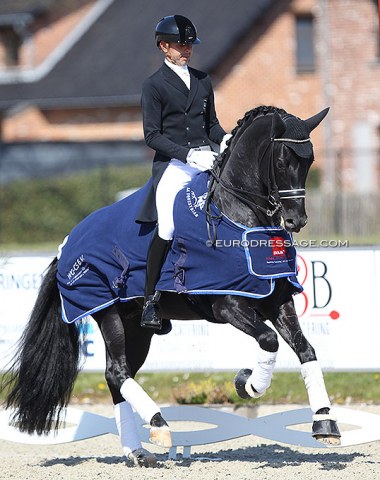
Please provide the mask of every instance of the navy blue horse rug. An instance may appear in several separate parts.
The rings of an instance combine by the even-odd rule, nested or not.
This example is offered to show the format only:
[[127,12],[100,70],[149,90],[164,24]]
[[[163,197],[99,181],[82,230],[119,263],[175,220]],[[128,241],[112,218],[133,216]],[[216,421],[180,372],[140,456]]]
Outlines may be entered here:
[[[175,231],[171,249],[165,262],[157,288],[162,291],[193,294],[231,294],[263,299],[273,292],[277,278],[286,277],[291,283],[296,294],[303,289],[296,279],[297,270],[296,255],[291,236],[281,227],[263,227],[249,228],[231,221],[213,207],[214,215],[220,217],[216,221],[216,240],[213,245],[208,238],[205,207],[209,177],[207,173],[200,173],[177,196],[174,208]],[[132,195],[114,204],[94,212],[77,225],[65,240],[59,258],[57,279],[62,301],[63,318],[65,322],[70,323],[107,307],[118,301],[124,302],[144,295],[146,256],[155,225],[135,223],[135,218],[149,188],[149,183]]]

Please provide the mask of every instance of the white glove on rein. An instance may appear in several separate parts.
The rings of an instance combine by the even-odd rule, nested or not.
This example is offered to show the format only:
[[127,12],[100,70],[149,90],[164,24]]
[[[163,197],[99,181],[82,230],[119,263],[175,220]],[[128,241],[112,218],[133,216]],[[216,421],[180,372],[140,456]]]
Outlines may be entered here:
[[215,160],[217,153],[210,151],[203,151],[191,150],[187,156],[186,160],[188,164],[197,169],[201,171],[205,171],[211,169]]
[[227,141],[233,136],[230,134],[225,134],[220,144],[220,153],[224,153],[223,152],[227,147]]

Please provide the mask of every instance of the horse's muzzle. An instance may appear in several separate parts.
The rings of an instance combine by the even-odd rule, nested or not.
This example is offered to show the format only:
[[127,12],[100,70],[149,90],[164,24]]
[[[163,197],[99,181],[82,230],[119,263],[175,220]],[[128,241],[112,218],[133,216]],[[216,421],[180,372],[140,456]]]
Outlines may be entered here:
[[307,215],[303,215],[305,216],[293,218],[291,217],[284,218],[284,225],[286,230],[290,232],[294,232],[297,233],[306,225],[308,220]]

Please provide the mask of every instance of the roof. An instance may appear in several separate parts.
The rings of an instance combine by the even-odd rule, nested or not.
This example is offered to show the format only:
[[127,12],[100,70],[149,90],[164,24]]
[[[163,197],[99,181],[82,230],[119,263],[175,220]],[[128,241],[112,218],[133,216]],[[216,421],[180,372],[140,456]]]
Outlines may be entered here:
[[0,5],[0,15],[16,14],[20,13],[25,14],[23,13],[37,14],[53,10],[55,11],[59,8],[60,10],[69,8],[78,7],[79,3],[83,3],[83,0],[80,2],[77,0],[1,0]]
[[[157,23],[164,15],[179,14],[189,17],[196,26],[202,43],[194,47],[191,66],[211,73],[235,44],[259,23],[263,16],[274,4],[276,0],[240,0],[236,3],[229,0],[191,0],[167,0],[163,3],[150,0],[98,0],[97,5],[103,5],[103,11],[92,21],[60,59],[39,80],[0,85],[0,108],[7,109],[21,103],[32,103],[42,108],[111,105],[139,105],[142,81],[159,67],[163,59],[154,42],[154,31]],[[50,7],[54,0],[42,0],[33,2],[4,0],[8,4],[40,3]],[[0,7],[0,14],[8,13],[4,9]]]

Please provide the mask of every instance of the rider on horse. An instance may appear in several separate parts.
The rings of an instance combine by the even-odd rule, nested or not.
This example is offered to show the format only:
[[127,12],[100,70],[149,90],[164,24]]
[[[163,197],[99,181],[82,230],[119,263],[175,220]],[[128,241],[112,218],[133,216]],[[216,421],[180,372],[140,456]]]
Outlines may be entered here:
[[161,330],[162,320],[159,305],[160,292],[155,288],[173,236],[174,227],[173,216],[173,206],[176,195],[198,173],[212,168],[217,153],[213,152],[210,143],[221,144],[222,149],[229,137],[220,125],[215,112],[213,88],[209,76],[204,72],[188,67],[192,52],[193,45],[200,43],[195,27],[189,19],[180,15],[166,16],[156,25],[155,37],[157,46],[165,55],[164,63],[158,71],[144,81],[142,92],[142,102],[143,122],[145,141],[155,152],[152,171],[153,183],[152,190],[141,210],[137,220],[142,222],[147,221],[157,221],[157,227],[153,235],[147,257],[147,266],[144,308],[141,321],[142,326]]

